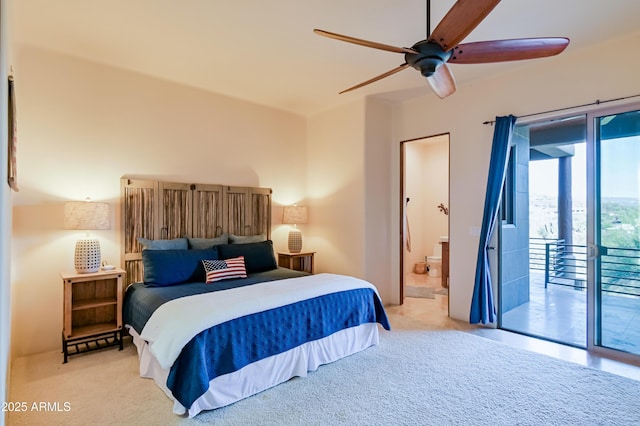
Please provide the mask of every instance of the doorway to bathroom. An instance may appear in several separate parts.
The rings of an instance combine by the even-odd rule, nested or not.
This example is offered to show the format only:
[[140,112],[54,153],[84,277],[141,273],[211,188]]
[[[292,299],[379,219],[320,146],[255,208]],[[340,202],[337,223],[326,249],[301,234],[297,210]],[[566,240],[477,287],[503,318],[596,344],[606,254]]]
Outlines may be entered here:
[[401,304],[410,303],[419,309],[436,314],[440,311],[443,316],[448,316],[449,310],[448,296],[449,256],[449,133],[401,142],[401,226],[402,234],[400,252],[400,296]]

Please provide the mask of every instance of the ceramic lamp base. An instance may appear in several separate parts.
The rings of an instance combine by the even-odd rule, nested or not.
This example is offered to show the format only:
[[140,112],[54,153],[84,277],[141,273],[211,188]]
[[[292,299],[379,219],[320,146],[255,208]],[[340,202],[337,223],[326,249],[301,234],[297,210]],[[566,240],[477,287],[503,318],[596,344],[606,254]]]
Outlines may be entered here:
[[300,253],[302,249],[302,236],[301,231],[297,229],[294,229],[289,231],[288,238],[288,249],[290,253]]
[[74,258],[74,266],[78,274],[98,272],[100,268],[101,258],[101,254],[99,241],[96,239],[81,239],[76,242]]

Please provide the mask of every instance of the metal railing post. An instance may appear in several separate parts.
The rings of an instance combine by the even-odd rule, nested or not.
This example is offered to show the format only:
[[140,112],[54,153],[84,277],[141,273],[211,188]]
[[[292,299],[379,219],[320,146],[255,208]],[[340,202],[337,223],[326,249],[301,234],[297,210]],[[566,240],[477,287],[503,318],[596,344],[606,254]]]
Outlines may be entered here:
[[545,289],[547,288],[547,284],[549,280],[550,260],[550,243],[546,243],[545,246],[545,278],[544,285]]

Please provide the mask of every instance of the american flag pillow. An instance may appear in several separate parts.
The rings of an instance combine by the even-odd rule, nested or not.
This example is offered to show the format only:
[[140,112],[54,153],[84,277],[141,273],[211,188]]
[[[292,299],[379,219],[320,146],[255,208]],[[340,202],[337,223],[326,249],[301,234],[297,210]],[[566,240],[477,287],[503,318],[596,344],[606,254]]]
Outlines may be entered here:
[[223,260],[202,260],[206,273],[206,283],[211,283],[222,280],[233,278],[246,278],[247,276],[244,259],[244,255],[239,257]]

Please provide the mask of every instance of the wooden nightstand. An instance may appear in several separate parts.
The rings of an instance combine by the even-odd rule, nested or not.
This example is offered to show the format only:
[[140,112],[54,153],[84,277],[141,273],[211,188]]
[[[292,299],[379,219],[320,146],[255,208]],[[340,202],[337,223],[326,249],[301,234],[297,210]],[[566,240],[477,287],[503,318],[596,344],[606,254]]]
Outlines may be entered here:
[[61,274],[64,288],[62,344],[65,364],[68,356],[116,345],[123,350],[122,335],[122,317],[123,283],[126,272],[120,268],[115,270],[83,274],[72,273],[68,274]]
[[306,252],[296,253],[282,252],[278,252],[278,266],[288,268],[294,270],[307,272],[311,274],[315,273],[314,272],[314,256],[315,252]]

